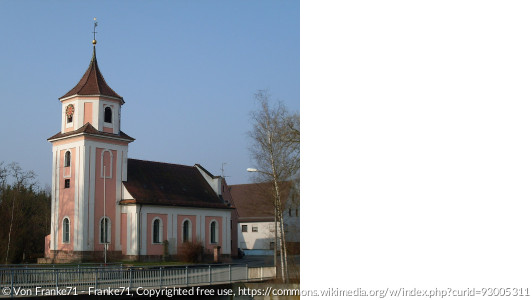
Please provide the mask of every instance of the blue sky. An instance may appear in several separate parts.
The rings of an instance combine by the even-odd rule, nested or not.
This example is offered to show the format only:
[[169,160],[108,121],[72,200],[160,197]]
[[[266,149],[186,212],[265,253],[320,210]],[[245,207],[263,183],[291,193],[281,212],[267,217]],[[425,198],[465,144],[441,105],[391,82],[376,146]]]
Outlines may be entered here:
[[59,131],[61,110],[58,98],[74,87],[88,67],[92,52],[93,17],[97,18],[97,55],[100,68],[108,84],[126,100],[122,113],[122,131],[137,139],[129,146],[129,157],[189,165],[199,163],[216,175],[221,174],[222,162],[229,184],[247,183],[252,179],[245,169],[253,166],[248,152],[249,140],[246,133],[250,128],[249,112],[257,107],[252,95],[259,89],[269,89],[273,99],[283,101],[291,111],[300,111],[300,56],[299,1],[45,1],[0,1],[0,25],[3,43],[0,49],[0,127],[0,161],[20,163],[24,169],[36,171],[41,186],[51,182],[51,144],[45,140]]

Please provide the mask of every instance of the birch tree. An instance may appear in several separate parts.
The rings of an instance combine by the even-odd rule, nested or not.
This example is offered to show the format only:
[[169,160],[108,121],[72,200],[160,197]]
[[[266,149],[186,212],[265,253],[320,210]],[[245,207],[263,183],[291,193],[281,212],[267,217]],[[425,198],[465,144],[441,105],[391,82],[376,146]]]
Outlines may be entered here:
[[[272,209],[274,210],[275,222],[275,245],[274,258],[276,263],[277,250],[279,249],[281,254],[281,273],[283,282],[288,282],[288,271],[286,241],[285,236],[283,213],[284,208],[280,198],[280,183],[291,179],[299,172],[300,158],[299,135],[299,115],[296,113],[290,113],[280,101],[272,105],[268,91],[264,90],[259,90],[255,95],[259,108],[251,113],[251,117],[253,124],[252,130],[248,133],[253,142],[250,148],[251,156],[255,164],[257,172],[256,181],[263,182],[270,182],[272,185]],[[280,227],[280,246],[277,236],[277,223]]]

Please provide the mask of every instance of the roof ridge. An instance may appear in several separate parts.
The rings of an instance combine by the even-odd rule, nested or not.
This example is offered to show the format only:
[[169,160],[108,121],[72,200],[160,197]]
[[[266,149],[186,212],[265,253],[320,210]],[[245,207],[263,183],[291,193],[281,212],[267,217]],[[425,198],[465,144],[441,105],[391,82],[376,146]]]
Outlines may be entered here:
[[194,166],[185,165],[173,163],[164,162],[158,161],[148,160],[132,158],[128,158],[128,160],[133,160],[145,162],[149,162],[154,163],[163,164],[176,166],[180,166],[185,167],[194,168]]
[[[244,186],[255,185],[270,184],[273,182],[271,181],[266,181],[268,182],[251,183],[241,184],[237,184],[229,185],[230,187],[237,186]],[[281,182],[283,182],[282,180]]]
[[[96,71],[99,71],[98,64],[97,65],[96,51],[96,47],[94,44],[93,49],[93,59],[91,60],[91,64],[94,63],[94,68],[92,68]],[[97,91],[99,91],[101,95],[101,90],[102,89],[100,89],[98,77],[96,77],[96,85]],[[104,76],[100,74],[102,77]],[[101,72],[96,72],[99,73]],[[89,76],[90,78],[90,73]],[[92,73],[92,70],[91,71]],[[88,80],[87,81],[88,83]]]

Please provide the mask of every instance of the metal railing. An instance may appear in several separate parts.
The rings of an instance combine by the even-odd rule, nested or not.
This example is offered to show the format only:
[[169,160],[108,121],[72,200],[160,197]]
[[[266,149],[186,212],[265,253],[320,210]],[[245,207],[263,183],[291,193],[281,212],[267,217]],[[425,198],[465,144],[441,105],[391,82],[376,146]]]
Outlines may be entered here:
[[[104,266],[79,266],[61,267],[55,266],[51,268],[32,267],[0,268],[0,297],[11,297],[16,296],[17,291],[22,291],[55,290],[73,289],[79,294],[85,294],[91,290],[114,289],[126,288],[131,289],[139,288],[152,289],[167,287],[182,287],[265,280],[275,278],[275,267],[249,267],[245,265],[229,265],[208,265],[177,267],[170,266],[160,267],[125,267],[120,265]],[[39,296],[37,293],[31,296]]]

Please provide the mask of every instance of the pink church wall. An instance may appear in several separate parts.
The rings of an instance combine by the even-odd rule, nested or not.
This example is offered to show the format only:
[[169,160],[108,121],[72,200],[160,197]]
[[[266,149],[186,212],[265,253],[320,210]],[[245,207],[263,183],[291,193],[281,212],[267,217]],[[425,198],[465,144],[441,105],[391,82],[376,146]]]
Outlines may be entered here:
[[89,123],[93,124],[92,117],[93,112],[92,109],[92,103],[88,102],[90,103],[84,103],[84,120],[83,124]]
[[[167,219],[167,214],[159,214],[147,213],[147,242],[146,240],[147,247],[147,255],[164,255],[164,246],[162,242],[167,239],[167,228],[168,224]],[[152,229],[153,221],[156,217],[160,218],[162,222],[162,236],[160,244],[153,244],[153,233]]]
[[107,127],[103,127],[103,131],[109,133],[113,133],[113,128]]
[[191,224],[191,239],[194,243],[198,240],[198,233],[196,230],[196,216],[194,215],[178,215],[177,218],[177,244],[178,250],[183,244],[183,223],[186,219],[190,220]]
[[50,234],[46,236],[45,237],[45,257],[47,258],[51,257],[50,252],[50,240],[51,236]]
[[[116,180],[117,150],[112,150],[108,151],[106,150],[103,157],[103,161],[106,168],[106,176],[112,178],[105,178],[105,214],[110,220],[110,243],[108,247],[108,251],[114,251],[115,247],[115,229],[119,220],[116,220],[116,186]],[[95,199],[94,210],[94,251],[104,251],[104,245],[100,243],[100,222],[104,215],[104,179],[102,176],[102,153],[106,149],[96,148],[95,184],[94,199]],[[110,152],[112,152],[112,160],[111,157]],[[110,169],[109,166],[113,166]]]
[[[223,246],[222,243],[222,234],[223,230],[224,230],[222,221],[222,217],[214,217],[206,216],[205,219],[205,249],[210,252],[212,252],[215,246]],[[212,220],[216,220],[218,224],[218,242],[214,244],[211,244],[210,227],[211,222]]]
[[60,146],[60,145],[69,144],[83,140],[84,137],[80,136],[81,137],[75,137],[70,139],[54,141],[53,143],[53,147]]
[[[77,157],[75,148],[65,150],[61,150],[57,159],[59,160],[59,195],[58,222],[58,250],[73,250],[73,232],[75,232],[74,223],[75,225],[74,218],[75,185],[76,157]],[[63,218],[68,217],[70,221],[70,239],[69,243],[63,243]],[[64,160],[66,151],[70,151],[71,155],[71,160],[70,167],[64,167]],[[65,179],[70,179],[70,188],[65,188]]]

